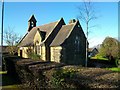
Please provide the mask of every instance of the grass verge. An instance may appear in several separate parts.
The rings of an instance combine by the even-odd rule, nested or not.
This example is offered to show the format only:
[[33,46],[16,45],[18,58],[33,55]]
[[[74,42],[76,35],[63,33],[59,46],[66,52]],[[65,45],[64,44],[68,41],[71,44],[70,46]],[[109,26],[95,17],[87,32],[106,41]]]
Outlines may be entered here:
[[6,86],[0,86],[0,88],[5,89],[15,89],[19,90],[18,85],[8,85]]
[[109,60],[107,58],[99,57],[91,57],[91,59],[103,60]]
[[111,67],[113,68],[107,68],[105,69],[110,70],[116,72],[120,72],[120,68],[116,67]]
[[7,74],[7,71],[0,71],[0,74]]

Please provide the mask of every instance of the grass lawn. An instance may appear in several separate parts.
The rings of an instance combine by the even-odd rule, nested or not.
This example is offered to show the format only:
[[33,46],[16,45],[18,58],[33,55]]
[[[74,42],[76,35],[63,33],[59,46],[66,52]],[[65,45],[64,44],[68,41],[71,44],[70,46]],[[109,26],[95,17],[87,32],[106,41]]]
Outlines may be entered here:
[[117,72],[120,72],[120,68],[116,67],[111,67],[113,68],[107,68],[105,69],[109,70]]
[[7,74],[7,71],[0,71],[0,74]]
[[109,60],[107,58],[99,57],[91,57],[91,59],[103,60]]
[[19,90],[18,87],[18,85],[9,85],[5,86],[0,86],[0,88],[5,89],[15,89]]

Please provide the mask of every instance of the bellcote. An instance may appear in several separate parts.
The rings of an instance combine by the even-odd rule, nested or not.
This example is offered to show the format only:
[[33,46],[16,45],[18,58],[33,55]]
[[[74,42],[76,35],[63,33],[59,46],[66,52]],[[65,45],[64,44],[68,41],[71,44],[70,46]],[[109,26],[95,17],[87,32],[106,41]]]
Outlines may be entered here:
[[33,14],[28,21],[28,32],[34,27],[36,27],[36,22],[37,22]]

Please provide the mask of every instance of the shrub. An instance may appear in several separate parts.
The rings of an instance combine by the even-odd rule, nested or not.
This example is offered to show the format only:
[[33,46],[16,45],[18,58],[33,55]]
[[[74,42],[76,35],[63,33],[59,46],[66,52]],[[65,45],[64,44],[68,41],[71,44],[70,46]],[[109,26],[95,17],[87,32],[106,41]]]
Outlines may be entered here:
[[9,46],[4,50],[7,52],[11,55],[15,55],[17,53],[18,49],[18,47],[14,46]]
[[76,74],[76,71],[73,69],[56,69],[52,74],[52,76],[50,80],[51,87],[56,88],[67,88],[72,86],[70,85],[69,84],[69,80],[70,80],[74,78]]
[[29,55],[31,59],[36,60],[40,60],[40,55],[33,53],[32,53]]
[[23,87],[32,89],[43,88],[44,88],[46,84],[45,83],[45,76],[44,76],[42,71],[39,71],[35,69],[37,68],[33,69],[30,69],[29,66],[34,64],[34,62],[28,61],[27,61],[21,60],[23,61],[18,61],[16,64],[16,69],[18,70],[16,70],[23,85],[21,86],[24,86],[19,88],[23,89]]
[[30,48],[32,47],[28,47],[28,49],[27,54],[30,59],[36,60],[40,60],[40,55],[39,55],[35,53],[34,53],[33,49]]
[[116,66],[119,67],[120,67],[120,59],[116,59],[115,62]]
[[2,61],[2,71],[6,71],[6,62],[3,56]]

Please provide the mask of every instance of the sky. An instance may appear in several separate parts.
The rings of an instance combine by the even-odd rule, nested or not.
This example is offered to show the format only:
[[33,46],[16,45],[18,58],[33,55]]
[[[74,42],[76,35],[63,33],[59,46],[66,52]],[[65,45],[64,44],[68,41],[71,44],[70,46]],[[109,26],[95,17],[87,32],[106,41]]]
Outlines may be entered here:
[[[8,29],[8,27],[9,27],[14,30],[14,32],[18,34],[19,35],[24,36],[27,31],[28,25],[28,21],[30,17],[30,16],[34,14],[37,21],[37,26],[60,20],[61,17],[63,17],[65,21],[66,24],[68,24],[69,20],[72,19],[76,18],[79,14],[77,7],[82,6],[83,4],[83,2],[5,2],[4,7],[4,31]],[[118,3],[116,2],[92,2],[96,16],[99,18],[97,19],[92,21],[90,25],[90,26],[97,25],[89,30],[90,31],[89,36],[89,47],[92,47],[102,43],[103,40],[108,36],[115,38],[119,37],[118,36]],[[84,32],[85,34],[86,32],[86,28],[85,23],[80,20],[79,20]],[[1,22],[0,23],[0,29],[1,27]],[[1,7],[1,2],[0,4],[0,9]],[[1,11],[0,13],[0,18],[1,16]],[[4,44],[5,46],[5,41]],[[1,21],[1,17],[0,20]]]

